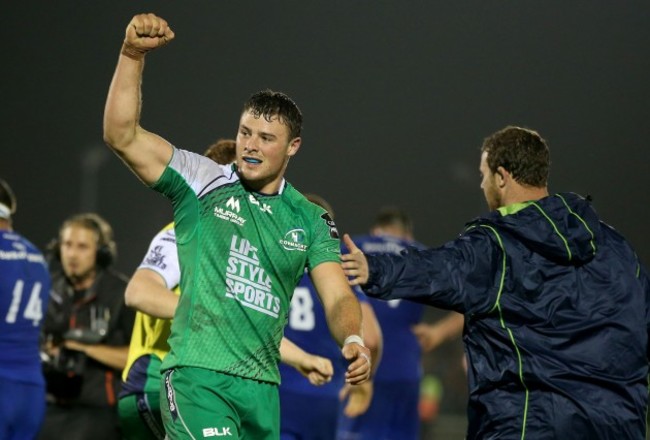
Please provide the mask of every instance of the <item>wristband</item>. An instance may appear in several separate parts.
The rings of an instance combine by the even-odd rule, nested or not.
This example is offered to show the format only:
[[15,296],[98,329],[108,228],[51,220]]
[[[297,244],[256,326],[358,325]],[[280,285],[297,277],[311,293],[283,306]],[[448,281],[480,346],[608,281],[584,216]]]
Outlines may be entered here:
[[134,60],[138,61],[143,60],[146,53],[146,51],[138,49],[135,47],[125,42],[124,42],[121,50],[121,54],[126,56]]
[[358,335],[353,334],[353,335],[348,336],[344,341],[344,346],[351,343],[355,343],[364,347],[365,347],[365,345],[363,339]]

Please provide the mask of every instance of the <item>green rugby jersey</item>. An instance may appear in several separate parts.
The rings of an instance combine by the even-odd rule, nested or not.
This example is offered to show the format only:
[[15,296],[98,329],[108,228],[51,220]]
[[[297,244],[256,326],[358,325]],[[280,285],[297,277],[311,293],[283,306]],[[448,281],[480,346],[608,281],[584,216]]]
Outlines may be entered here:
[[160,179],[152,187],[172,200],[177,244],[181,270],[181,297],[173,322],[169,344],[171,349],[161,365],[163,370],[179,366],[201,367],[237,376],[279,384],[279,347],[293,292],[306,267],[311,269],[323,262],[340,260],[340,248],[338,235],[334,223],[322,208],[310,202],[284,180],[278,194],[269,196],[250,191],[240,182],[234,165],[224,167],[203,156],[175,148],[172,159]]

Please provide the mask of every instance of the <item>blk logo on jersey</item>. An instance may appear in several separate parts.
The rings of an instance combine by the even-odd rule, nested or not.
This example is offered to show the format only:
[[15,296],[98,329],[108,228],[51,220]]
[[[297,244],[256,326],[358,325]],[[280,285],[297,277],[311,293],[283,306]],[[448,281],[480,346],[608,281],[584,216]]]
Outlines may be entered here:
[[293,229],[286,233],[283,239],[279,241],[283,248],[287,250],[292,251],[296,250],[298,251],[305,252],[308,247],[305,243],[306,239],[305,233],[303,229]]
[[209,437],[213,437],[232,436],[232,433],[230,431],[230,427],[223,427],[221,428],[204,428],[203,431],[203,437],[205,438]]
[[266,204],[267,203],[262,203],[253,196],[253,194],[249,194],[249,199],[250,203],[258,206],[260,210],[261,211],[272,215],[273,213],[270,205]]
[[265,270],[261,267],[256,248],[247,239],[232,235],[228,263],[226,270],[226,297],[237,300],[244,306],[278,319],[280,308],[280,298],[272,294],[272,280]]

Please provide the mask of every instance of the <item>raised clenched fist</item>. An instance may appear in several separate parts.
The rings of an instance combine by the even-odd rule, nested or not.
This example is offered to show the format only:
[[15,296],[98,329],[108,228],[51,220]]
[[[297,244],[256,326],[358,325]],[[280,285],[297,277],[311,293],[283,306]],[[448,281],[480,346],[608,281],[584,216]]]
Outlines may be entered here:
[[167,44],[176,36],[169,26],[167,21],[151,13],[135,15],[126,29],[124,43],[122,53],[127,56],[134,59],[142,59],[147,52]]

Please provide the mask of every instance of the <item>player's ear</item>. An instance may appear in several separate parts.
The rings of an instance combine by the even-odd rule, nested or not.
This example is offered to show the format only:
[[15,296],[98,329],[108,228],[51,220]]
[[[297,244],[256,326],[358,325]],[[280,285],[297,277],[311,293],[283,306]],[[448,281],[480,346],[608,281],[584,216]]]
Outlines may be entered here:
[[301,139],[300,137],[296,137],[290,141],[287,153],[288,156],[294,156],[298,151],[300,147],[301,143]]

